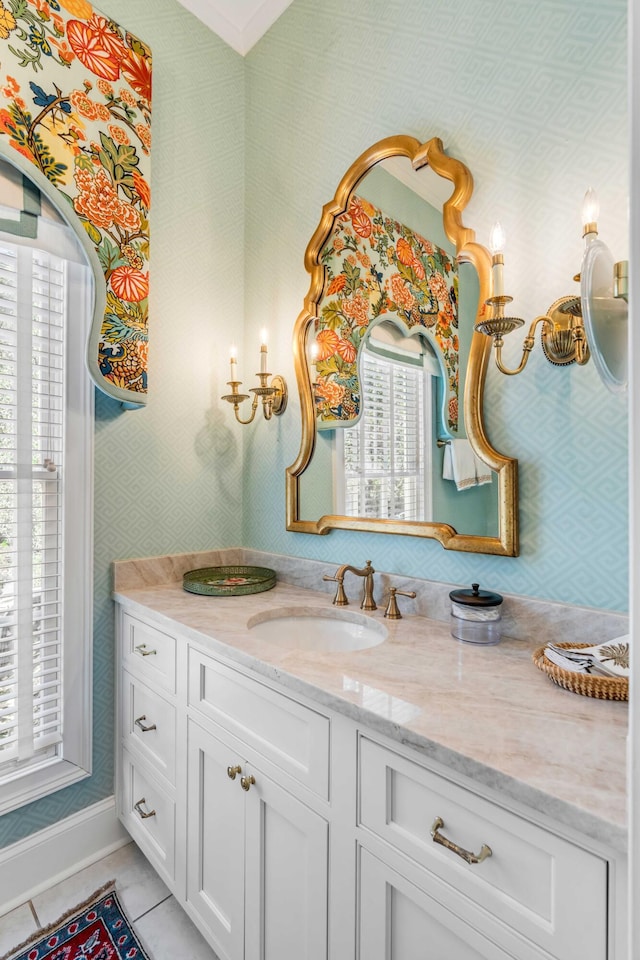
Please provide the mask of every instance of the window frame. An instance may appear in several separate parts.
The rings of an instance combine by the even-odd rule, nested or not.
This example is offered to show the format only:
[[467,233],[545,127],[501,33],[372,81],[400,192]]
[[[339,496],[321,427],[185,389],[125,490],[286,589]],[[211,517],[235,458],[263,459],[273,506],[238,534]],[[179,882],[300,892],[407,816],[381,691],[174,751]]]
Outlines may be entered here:
[[[423,510],[424,516],[421,521],[431,521],[433,516],[433,483],[432,472],[433,466],[432,447],[435,440],[434,399],[433,395],[438,376],[423,359],[421,370],[423,379],[422,384],[423,465],[422,486]],[[350,429],[363,431],[364,410],[355,424],[335,429],[335,441],[333,447],[333,471],[334,513],[352,517],[346,512],[345,440],[345,430]],[[371,350],[371,356],[379,361],[417,367],[416,363],[411,363],[412,355],[402,356],[400,352],[393,356],[386,352]],[[363,352],[363,363],[367,352],[366,348]],[[364,382],[364,368],[360,374]]]
[[[95,300],[95,277],[88,260],[70,260],[67,247],[64,258],[67,262],[68,301],[65,334],[65,379],[62,555],[64,576],[63,597],[63,739],[53,756],[24,765],[16,765],[0,774],[0,816],[88,777],[92,774],[93,596],[94,389],[85,365],[86,342]],[[24,244],[21,238],[6,235],[6,243]],[[40,249],[42,245],[35,241],[26,244]]]

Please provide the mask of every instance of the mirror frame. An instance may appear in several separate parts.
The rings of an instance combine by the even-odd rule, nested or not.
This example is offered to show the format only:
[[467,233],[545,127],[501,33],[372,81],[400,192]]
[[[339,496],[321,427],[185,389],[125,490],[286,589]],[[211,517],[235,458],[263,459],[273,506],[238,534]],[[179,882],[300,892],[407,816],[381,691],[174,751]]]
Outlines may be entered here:
[[442,141],[435,137],[423,143],[411,136],[399,135],[382,139],[363,152],[349,168],[339,183],[334,198],[322,208],[321,219],[306,249],[304,263],[311,280],[303,308],[296,321],[293,339],[294,361],[300,399],[301,419],[301,444],[297,459],[286,471],[286,530],[295,532],[324,535],[332,529],[398,534],[436,539],[445,549],[505,556],[518,556],[518,465],[516,459],[504,456],[492,447],[485,433],[482,415],[485,378],[491,349],[490,339],[475,330],[472,336],[464,389],[464,421],[468,438],[474,451],[497,474],[499,507],[498,513],[499,529],[497,537],[461,534],[449,524],[432,521],[416,521],[325,515],[316,521],[300,519],[300,478],[310,463],[316,446],[317,430],[314,396],[306,352],[307,333],[317,317],[325,286],[325,270],[319,258],[338,217],[347,211],[351,194],[370,169],[387,158],[403,156],[409,159],[415,171],[427,166],[453,184],[453,191],[443,207],[443,226],[448,239],[455,245],[457,263],[469,262],[476,268],[480,286],[477,319],[482,319],[490,292],[491,259],[488,249],[475,241],[475,232],[463,224],[462,213],[473,192],[473,179],[467,167],[460,161],[445,155]]

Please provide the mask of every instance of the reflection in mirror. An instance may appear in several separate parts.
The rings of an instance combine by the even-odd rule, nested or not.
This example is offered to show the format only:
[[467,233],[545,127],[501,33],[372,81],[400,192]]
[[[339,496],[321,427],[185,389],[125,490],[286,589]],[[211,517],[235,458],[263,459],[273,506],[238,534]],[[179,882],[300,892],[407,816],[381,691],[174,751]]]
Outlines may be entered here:
[[488,253],[473,241],[473,232],[462,226],[460,213],[470,195],[471,177],[463,165],[443,155],[439,140],[421,146],[410,138],[398,137],[373,146],[347,173],[309,246],[306,261],[312,276],[311,291],[296,330],[299,381],[303,413],[303,441],[300,456],[288,473],[288,527],[318,533],[335,526],[436,537],[446,548],[512,554],[517,550],[515,535],[515,464],[489,447],[482,424],[482,392],[487,350],[473,329],[488,293]]
[[384,518],[401,520],[454,522],[459,529],[479,535],[496,535],[498,527],[496,486],[490,468],[470,457],[475,477],[460,477],[457,485],[451,463],[451,439],[442,437],[440,407],[443,373],[442,366],[431,344],[419,332],[405,337],[391,319],[374,327],[367,336],[360,355],[360,376],[362,387],[361,416],[355,424],[334,431],[334,513],[355,517]]

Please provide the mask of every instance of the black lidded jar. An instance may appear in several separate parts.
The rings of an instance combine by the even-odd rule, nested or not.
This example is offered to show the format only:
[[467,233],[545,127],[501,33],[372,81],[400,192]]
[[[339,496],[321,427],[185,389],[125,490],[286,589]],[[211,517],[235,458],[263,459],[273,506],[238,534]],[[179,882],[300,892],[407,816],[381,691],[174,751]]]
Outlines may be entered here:
[[501,637],[501,606],[504,598],[499,594],[479,589],[479,584],[473,583],[471,589],[459,589],[451,591],[449,595],[452,602],[450,624],[452,636],[462,641],[480,644],[497,644]]

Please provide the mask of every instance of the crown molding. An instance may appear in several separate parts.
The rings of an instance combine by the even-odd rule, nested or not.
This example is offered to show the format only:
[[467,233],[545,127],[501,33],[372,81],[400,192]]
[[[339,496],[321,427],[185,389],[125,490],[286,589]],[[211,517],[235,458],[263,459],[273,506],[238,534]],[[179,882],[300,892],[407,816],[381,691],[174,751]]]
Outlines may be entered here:
[[241,55],[245,56],[277,19],[291,4],[293,0],[179,0],[177,1]]

